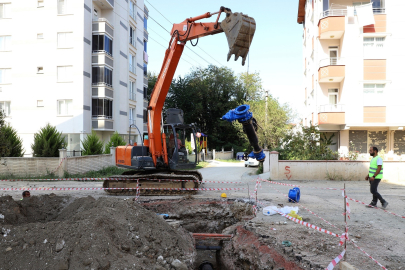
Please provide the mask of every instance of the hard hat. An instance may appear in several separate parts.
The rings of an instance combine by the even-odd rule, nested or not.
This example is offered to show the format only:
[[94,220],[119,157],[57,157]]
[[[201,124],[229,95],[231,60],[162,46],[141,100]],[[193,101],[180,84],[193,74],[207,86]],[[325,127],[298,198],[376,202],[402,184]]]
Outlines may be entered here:
[[222,193],[221,196],[223,198],[227,198],[227,197],[226,193]]

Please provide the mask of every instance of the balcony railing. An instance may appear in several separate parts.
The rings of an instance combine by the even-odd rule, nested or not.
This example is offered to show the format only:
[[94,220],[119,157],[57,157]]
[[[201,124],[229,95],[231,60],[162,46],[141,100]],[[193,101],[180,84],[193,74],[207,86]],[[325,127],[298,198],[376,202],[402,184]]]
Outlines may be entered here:
[[[331,16],[347,16],[347,9],[330,9],[323,11],[320,15],[320,19]],[[385,8],[373,8],[373,14],[385,14]],[[356,15],[356,10],[354,10],[354,15]]]
[[135,101],[136,101],[136,93],[131,91],[130,93],[129,91],[129,99]]
[[344,58],[330,57],[331,58],[321,59],[319,62],[319,67],[322,67],[332,65],[345,65],[345,63]]
[[345,112],[345,106],[342,104],[329,104],[325,105],[320,105],[319,110],[320,113],[335,112]]

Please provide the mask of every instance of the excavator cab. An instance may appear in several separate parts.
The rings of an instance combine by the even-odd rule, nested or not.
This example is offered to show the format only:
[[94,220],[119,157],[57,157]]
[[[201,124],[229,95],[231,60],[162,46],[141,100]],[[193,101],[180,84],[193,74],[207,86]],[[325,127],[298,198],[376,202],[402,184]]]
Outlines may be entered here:
[[[183,111],[180,109],[168,109],[166,112],[166,124],[163,125],[163,129],[166,136],[166,143],[169,163],[170,169],[192,169],[196,167],[197,160],[197,156],[194,152],[190,153],[186,146],[186,141],[190,142],[192,148],[196,149],[195,144],[196,146],[195,140],[196,134],[194,125],[188,125],[184,124],[183,115]],[[195,136],[191,136],[192,133]]]

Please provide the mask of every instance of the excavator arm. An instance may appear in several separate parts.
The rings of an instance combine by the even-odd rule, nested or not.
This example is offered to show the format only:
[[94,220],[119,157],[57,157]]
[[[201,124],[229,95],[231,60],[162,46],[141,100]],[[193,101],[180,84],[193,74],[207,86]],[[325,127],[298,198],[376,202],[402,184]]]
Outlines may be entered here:
[[[224,32],[227,38],[229,47],[229,52],[227,58],[228,62],[232,54],[235,54],[235,62],[241,55],[242,59],[242,65],[244,65],[255,30],[256,26],[254,19],[241,13],[232,13],[230,9],[221,6],[219,12],[210,13],[208,12],[196,17],[189,18],[178,24],[174,24],[171,33],[171,38],[168,49],[166,51],[161,70],[151,95],[148,107],[148,127],[149,151],[156,167],[158,167],[158,161],[163,161],[165,167],[169,165],[166,143],[166,135],[162,131],[162,111],[173,77],[187,41],[210,35],[212,35]],[[217,14],[216,22],[196,22],[202,19],[209,18]],[[219,19],[222,13],[226,13],[226,18],[219,24]]]

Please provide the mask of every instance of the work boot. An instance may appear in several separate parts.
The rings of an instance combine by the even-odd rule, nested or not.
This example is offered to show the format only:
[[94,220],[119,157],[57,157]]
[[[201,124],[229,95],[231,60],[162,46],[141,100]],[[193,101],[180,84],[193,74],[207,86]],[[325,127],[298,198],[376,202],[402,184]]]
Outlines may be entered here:
[[372,208],[377,206],[377,203],[373,201],[368,205],[365,207]]
[[388,206],[388,202],[386,201],[385,200],[382,204],[382,208],[384,208],[384,209]]

